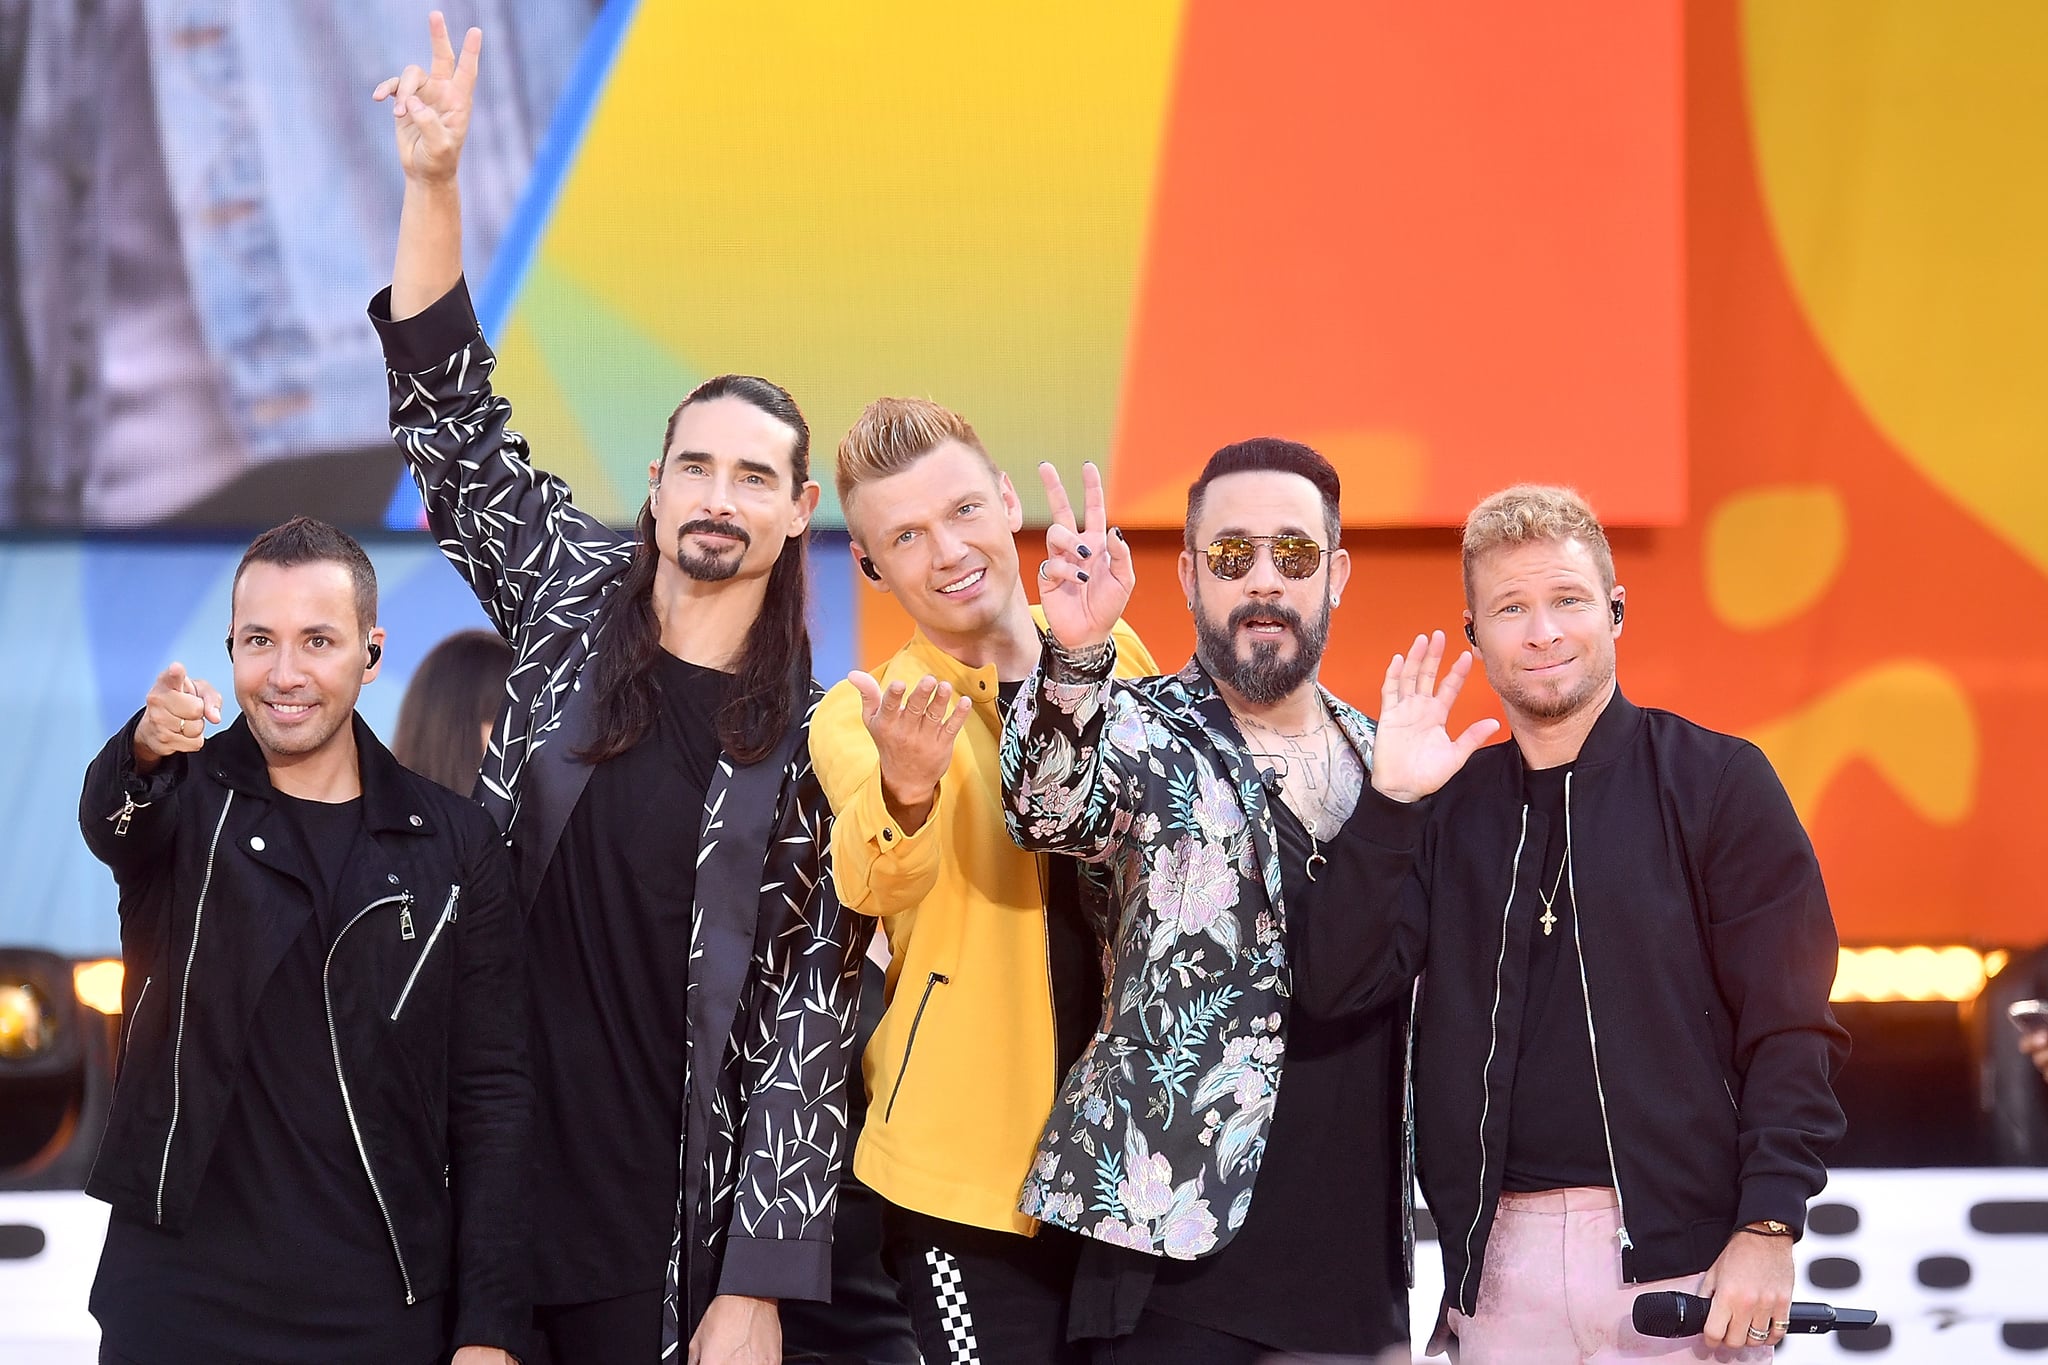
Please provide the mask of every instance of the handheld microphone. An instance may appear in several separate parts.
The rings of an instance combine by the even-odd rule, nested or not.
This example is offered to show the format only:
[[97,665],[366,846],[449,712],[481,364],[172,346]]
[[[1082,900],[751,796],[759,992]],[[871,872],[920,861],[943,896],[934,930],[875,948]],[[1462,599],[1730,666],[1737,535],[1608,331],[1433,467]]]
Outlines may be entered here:
[[[1640,1293],[1633,1302],[1632,1318],[1635,1329],[1648,1337],[1679,1338],[1702,1333],[1712,1304],[1711,1299],[1674,1291]],[[1859,1330],[1873,1326],[1878,1319],[1875,1311],[1833,1307],[1824,1303],[1794,1302],[1789,1306],[1787,1335],[1824,1333],[1832,1331]]]

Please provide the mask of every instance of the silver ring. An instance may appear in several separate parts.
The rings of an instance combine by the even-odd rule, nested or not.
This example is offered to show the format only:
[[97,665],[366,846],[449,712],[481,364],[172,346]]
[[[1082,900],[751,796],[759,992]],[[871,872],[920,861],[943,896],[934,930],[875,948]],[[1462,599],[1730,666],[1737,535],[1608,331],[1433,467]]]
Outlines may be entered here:
[[1038,577],[1041,579],[1050,579],[1050,560],[1041,560],[1038,570]]
[[185,728],[189,723],[189,719],[181,719],[179,727],[179,732],[182,737],[192,737],[190,732]]
[[1753,1341],[1760,1342],[1768,1340],[1772,1334],[1771,1330],[1767,1329],[1761,1331],[1752,1325],[1746,1329],[1748,1338]]

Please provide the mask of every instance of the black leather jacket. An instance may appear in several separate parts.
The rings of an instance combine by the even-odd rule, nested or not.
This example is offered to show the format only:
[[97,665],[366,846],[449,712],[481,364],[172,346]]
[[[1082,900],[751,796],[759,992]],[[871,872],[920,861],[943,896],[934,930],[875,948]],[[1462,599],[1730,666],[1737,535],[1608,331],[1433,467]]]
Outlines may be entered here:
[[[521,934],[511,903],[507,857],[485,811],[403,768],[356,717],[366,840],[344,875],[341,904],[356,907],[328,951],[322,980],[328,1036],[308,1042],[317,1055],[329,1057],[357,1147],[382,1214],[409,1303],[454,1288],[454,1342],[516,1348],[527,1313],[524,1198],[532,1094],[526,1070]],[[103,749],[86,774],[79,815],[86,841],[118,881],[125,976],[123,1055],[112,1110],[87,1191],[129,1217],[177,1231],[186,1222],[231,1099],[252,1018],[267,982],[314,911],[311,870],[244,719],[142,778],[134,769],[132,720]]]

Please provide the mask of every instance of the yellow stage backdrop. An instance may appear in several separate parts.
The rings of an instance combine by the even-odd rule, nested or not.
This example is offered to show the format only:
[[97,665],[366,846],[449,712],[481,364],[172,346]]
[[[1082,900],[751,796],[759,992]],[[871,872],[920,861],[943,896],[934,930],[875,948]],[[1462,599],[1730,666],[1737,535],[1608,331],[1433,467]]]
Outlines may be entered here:
[[[2048,805],[2048,229],[2047,8],[2020,0],[1934,7],[1910,0],[1435,6],[1384,4],[709,5],[667,0],[635,15],[516,298],[501,377],[542,449],[608,514],[629,515],[669,407],[693,381],[723,369],[757,370],[788,383],[813,417],[821,455],[870,396],[922,392],[965,410],[1011,467],[1105,458],[1125,524],[1143,526],[1138,620],[1162,660],[1184,658],[1190,634],[1171,576],[1181,489],[1213,446],[1264,428],[1321,442],[1342,465],[1363,582],[1340,609],[1330,681],[1369,707],[1386,656],[1418,628],[1457,622],[1454,522],[1472,497],[1519,476],[1578,481],[1612,521],[1631,604],[1621,678],[1633,697],[1759,740],[1783,774],[1818,844],[1847,941],[2018,944],[2048,938],[2033,858]],[[879,657],[904,630],[884,596],[863,593],[862,650]]]

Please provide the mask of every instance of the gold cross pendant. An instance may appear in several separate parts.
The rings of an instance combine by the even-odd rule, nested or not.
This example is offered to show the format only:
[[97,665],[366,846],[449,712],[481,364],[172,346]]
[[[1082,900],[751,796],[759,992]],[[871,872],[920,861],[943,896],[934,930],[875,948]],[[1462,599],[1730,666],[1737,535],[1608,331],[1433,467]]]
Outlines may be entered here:
[[1557,920],[1550,906],[1546,905],[1544,914],[1538,919],[1545,936],[1551,936]]

